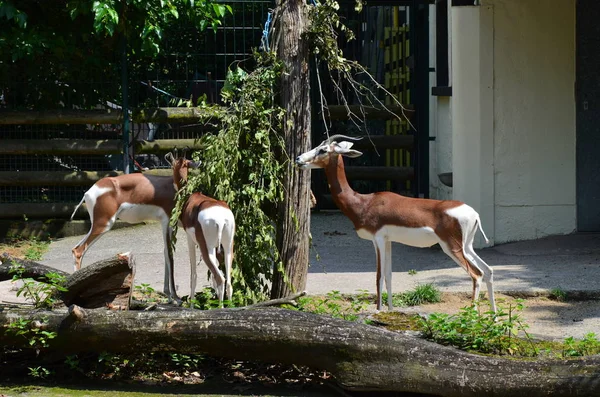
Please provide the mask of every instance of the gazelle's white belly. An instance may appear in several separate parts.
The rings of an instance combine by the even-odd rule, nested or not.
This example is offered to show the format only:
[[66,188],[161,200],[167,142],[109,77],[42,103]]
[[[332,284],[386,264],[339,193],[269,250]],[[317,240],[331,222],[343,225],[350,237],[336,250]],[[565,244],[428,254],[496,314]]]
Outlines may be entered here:
[[366,240],[383,239],[390,241],[397,242],[410,246],[419,247],[429,247],[439,242],[439,239],[431,227],[411,228],[398,226],[388,225],[377,231],[375,235],[364,229],[357,230],[358,236]]
[[154,220],[165,221],[169,219],[166,213],[162,207],[156,205],[123,203],[120,207],[117,218],[129,223],[136,223],[148,220]]

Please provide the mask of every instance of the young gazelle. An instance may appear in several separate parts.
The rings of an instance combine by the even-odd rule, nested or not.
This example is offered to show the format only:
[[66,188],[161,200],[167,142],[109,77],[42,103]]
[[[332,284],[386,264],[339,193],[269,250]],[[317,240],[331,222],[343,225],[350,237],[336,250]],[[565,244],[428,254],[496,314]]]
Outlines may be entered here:
[[136,223],[149,220],[157,220],[161,224],[164,243],[164,258],[165,262],[164,285],[164,293],[168,295],[170,300],[179,301],[176,293],[173,272],[173,260],[171,246],[172,230],[169,225],[170,216],[175,204],[175,189],[172,177],[147,175],[140,173],[135,173],[113,177],[107,177],[100,180],[89,189],[75,209],[71,217],[72,220],[80,205],[85,201],[91,223],[91,227],[88,233],[72,250],[75,262],[74,269],[80,270],[82,259],[86,252],[100,237],[111,229],[117,219],[130,223]]
[[467,271],[473,281],[473,302],[478,298],[482,279],[486,283],[492,310],[496,311],[493,287],[493,270],[473,250],[473,239],[479,229],[487,242],[487,238],[482,230],[479,214],[471,207],[460,201],[444,201],[406,197],[390,192],[379,192],[371,194],[359,194],[352,189],[347,182],[342,155],[353,158],[360,156],[361,152],[351,149],[353,143],[339,140],[344,139],[359,140],[341,135],[334,135],[310,151],[298,156],[295,163],[301,168],[324,168],[333,199],[342,212],[352,221],[359,237],[373,241],[376,253],[377,269],[377,308],[381,309],[381,294],[383,287],[382,272],[386,283],[388,296],[388,309],[392,309],[392,288],[391,243],[393,241],[416,247],[428,247],[438,243],[446,254]]
[[[225,202],[206,196],[196,191],[189,197],[182,210],[179,220],[186,233],[187,237],[191,271],[190,290],[190,299],[194,298],[197,278],[195,245],[198,245],[202,258],[212,274],[213,286],[222,307],[225,290],[228,300],[232,295],[231,272],[232,267],[235,229],[235,222],[233,213]],[[178,191],[187,180],[189,168],[195,163],[182,157],[175,159],[171,154],[170,159],[172,163],[174,183]],[[223,248],[223,253],[225,269],[225,278],[219,267],[219,262],[216,254]]]

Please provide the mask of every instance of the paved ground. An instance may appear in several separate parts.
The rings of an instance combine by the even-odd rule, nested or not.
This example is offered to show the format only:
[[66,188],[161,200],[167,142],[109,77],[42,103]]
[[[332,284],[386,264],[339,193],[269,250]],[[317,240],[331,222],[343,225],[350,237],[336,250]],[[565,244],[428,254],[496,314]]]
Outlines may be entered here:
[[[496,289],[500,291],[516,291],[537,292],[559,288],[566,290],[600,291],[600,233],[551,237],[538,240],[505,244],[494,247],[478,250],[479,255],[494,268]],[[336,212],[325,212],[312,215],[312,228],[313,244],[307,289],[310,294],[320,294],[335,290],[351,293],[360,290],[375,291],[375,257],[372,243],[358,238],[347,218]],[[149,224],[111,231],[101,238],[88,252],[84,258],[83,266],[121,252],[132,251],[137,263],[136,284],[147,283],[161,291],[163,280],[163,246],[159,224]],[[471,291],[471,282],[467,274],[445,255],[438,246],[422,249],[393,244],[393,290],[398,291],[409,289],[418,284],[432,282],[444,291]],[[75,236],[54,241],[41,262],[65,271],[72,271],[71,249],[83,236]],[[186,295],[189,291],[189,265],[185,236],[180,231],[175,256],[175,276],[179,294]],[[198,275],[206,275],[206,269],[199,269]],[[417,274],[408,276],[408,271],[415,269]],[[202,276],[199,281],[209,285]]]
[[[557,288],[567,291],[600,292],[600,234],[579,234],[575,235],[553,237],[532,241],[505,244],[490,248],[478,250],[479,255],[495,270],[495,290],[500,291],[519,291],[531,293],[547,291]],[[375,257],[372,243],[358,238],[346,217],[336,211],[313,214],[311,228],[313,243],[307,287],[308,294],[320,294],[335,290],[347,293],[357,292],[361,290],[375,292]],[[452,261],[437,247],[422,249],[393,244],[393,291],[398,292],[413,288],[416,284],[433,283],[444,292],[471,292],[471,282],[467,274]],[[111,231],[99,240],[88,252],[83,261],[84,266],[121,252],[131,251],[135,257],[137,265],[136,284],[147,283],[157,290],[162,290],[163,278],[163,246],[159,224],[149,224]],[[70,250],[83,236],[60,239],[53,242],[41,262],[66,271],[72,271],[73,262]],[[179,295],[187,295],[189,291],[189,262],[187,256],[187,246],[184,235],[180,232],[175,257],[175,277]],[[600,328],[600,309],[594,306],[582,315],[595,321],[592,325],[586,323],[585,327],[595,327],[596,333]],[[208,285],[204,268],[198,270],[200,285]],[[408,270],[415,270],[417,274],[409,275]]]

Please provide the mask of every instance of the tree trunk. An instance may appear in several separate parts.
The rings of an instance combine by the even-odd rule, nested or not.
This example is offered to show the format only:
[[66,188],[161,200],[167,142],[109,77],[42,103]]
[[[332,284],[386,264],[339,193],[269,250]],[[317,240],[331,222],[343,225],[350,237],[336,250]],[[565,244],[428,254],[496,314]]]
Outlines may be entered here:
[[280,298],[304,290],[308,271],[310,220],[310,174],[308,170],[299,170],[294,163],[294,159],[302,153],[310,149],[311,115],[309,81],[309,46],[303,35],[308,22],[307,7],[305,0],[277,0],[274,33],[274,49],[279,57],[285,64],[286,68],[281,78],[281,102],[286,111],[283,126],[283,136],[286,152],[289,157],[284,183],[285,197],[279,208],[277,234],[277,245],[283,265],[283,273],[275,271],[271,294],[271,298]]
[[130,254],[119,254],[112,258],[98,261],[71,274],[31,261],[14,258],[7,254],[3,254],[0,258],[2,262],[0,266],[0,281],[9,280],[13,278],[10,268],[13,263],[21,265],[24,269],[21,277],[33,279],[40,282],[47,282],[46,273],[53,272],[65,276],[66,280],[62,286],[68,290],[57,294],[66,306],[74,304],[87,308],[101,308],[106,307],[121,310],[129,309],[131,299],[131,295],[134,283],[135,269],[134,260]]
[[249,310],[229,309],[204,311],[184,310],[168,312],[151,312],[86,310],[73,306],[67,311],[42,311],[0,310],[0,345],[26,348],[29,342],[25,337],[5,332],[8,323],[23,318],[32,320],[32,326],[48,331],[57,332],[57,337],[51,340],[49,350],[63,354],[106,351],[111,352],[167,351],[185,353],[200,353],[243,360],[256,360],[303,365],[331,372],[343,387],[352,390],[368,390],[424,393],[442,396],[576,396],[597,396],[600,385],[600,356],[571,360],[542,360],[538,361],[507,359],[475,355],[420,339],[414,336],[387,331],[373,326],[284,309],[259,309]]

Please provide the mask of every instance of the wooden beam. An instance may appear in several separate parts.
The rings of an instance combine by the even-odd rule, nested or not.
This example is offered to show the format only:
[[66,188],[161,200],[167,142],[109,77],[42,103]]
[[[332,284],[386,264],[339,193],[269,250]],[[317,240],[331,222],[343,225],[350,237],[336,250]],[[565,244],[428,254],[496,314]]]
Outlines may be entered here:
[[200,139],[164,139],[160,140],[149,141],[141,140],[135,142],[135,154],[154,154],[165,153],[177,149],[179,150],[184,149],[191,151],[201,150],[202,147]]
[[[0,174],[0,186],[90,186],[105,177],[123,175],[123,171],[23,171],[19,172],[7,171],[2,171]],[[349,179],[354,180],[410,180],[414,179],[414,167],[387,167],[365,166],[347,166],[346,172]],[[144,174],[162,176],[172,176],[172,171],[169,169],[152,169],[144,172]]]
[[349,120],[349,111],[355,116],[359,118],[364,118],[368,120],[390,120],[399,118],[404,120],[413,118],[414,112],[409,106],[404,106],[404,112],[402,106],[394,105],[387,106],[388,110],[372,107],[363,107],[364,115],[360,108],[360,105],[350,105],[347,107],[343,105],[330,105],[325,111],[326,119],[333,120]]
[[[114,109],[109,110],[66,110],[44,111],[0,111],[0,125],[50,124],[120,124],[124,121],[122,111]],[[168,107],[164,108],[137,109],[133,111],[131,119],[133,123],[187,122],[196,123],[204,119],[215,118],[216,109],[194,108],[175,108]]]
[[[99,180],[105,177],[122,175],[123,171],[28,171],[14,172],[12,171],[2,171],[0,174],[0,186],[90,186]],[[172,169],[154,169],[143,172],[143,174],[165,176],[172,176]]]
[[[22,125],[73,124],[77,125],[88,124],[120,124],[124,121],[122,111],[115,109],[108,110],[66,110],[44,111],[0,111],[0,125]],[[212,120],[218,122],[218,114],[223,108],[181,108],[165,107],[163,108],[137,109],[132,112],[131,121],[135,123],[197,123],[203,120]],[[406,105],[404,112],[401,106],[395,105],[389,105],[388,110],[372,107],[364,107],[365,118],[371,120],[411,119],[415,111]],[[348,110],[359,118],[363,117],[360,105],[330,105],[325,117],[331,120],[345,120],[349,118]]]
[[119,110],[56,110],[52,111],[0,111],[0,125],[19,125],[42,124],[118,124],[122,123],[122,112]]
[[[4,140],[0,148],[0,155],[37,155],[41,154],[64,155],[99,155],[118,154],[122,152],[122,141],[117,139],[95,140],[55,139],[46,140],[42,139],[16,139],[12,140]],[[140,140],[134,143],[136,154],[163,153],[176,149],[200,150],[202,147],[199,139],[165,139],[152,141]]]
[[101,155],[116,154],[122,152],[122,141],[118,140],[86,140],[64,139],[52,139],[48,140],[36,139],[26,140],[28,139],[6,139],[0,146],[0,155],[34,155],[41,154],[64,155]]

